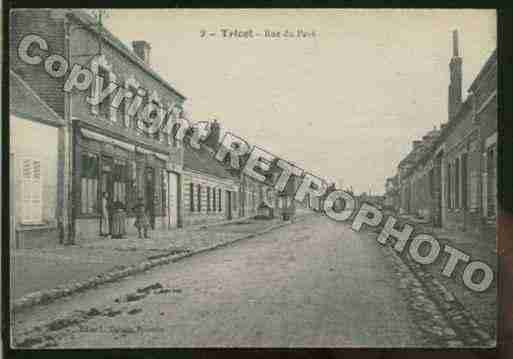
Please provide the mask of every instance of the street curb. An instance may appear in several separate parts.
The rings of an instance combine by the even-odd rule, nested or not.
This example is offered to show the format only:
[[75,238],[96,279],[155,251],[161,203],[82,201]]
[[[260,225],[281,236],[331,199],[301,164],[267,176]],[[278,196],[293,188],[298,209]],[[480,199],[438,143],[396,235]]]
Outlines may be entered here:
[[[389,243],[385,245],[394,256],[404,263],[418,280],[425,287],[427,292],[442,314],[453,328],[463,340],[465,344],[474,347],[495,347],[497,343],[495,339],[493,338],[484,330],[480,326],[469,311],[465,309],[464,305],[431,273],[422,269],[422,265],[415,263],[407,251],[402,256],[393,249]],[[382,228],[376,228],[371,231],[379,234]]]
[[189,252],[185,254],[171,254],[159,258],[147,260],[121,268],[115,268],[82,281],[72,281],[48,290],[37,291],[27,294],[12,302],[11,311],[13,313],[41,304],[47,304],[61,298],[96,287],[100,285],[112,282],[128,276],[141,273],[158,266],[175,262],[194,255],[214,250],[242,240],[252,238],[293,223],[299,219],[307,216],[309,214],[305,214],[292,219],[283,223],[279,223],[263,230],[253,233],[247,234],[237,238],[208,247]]

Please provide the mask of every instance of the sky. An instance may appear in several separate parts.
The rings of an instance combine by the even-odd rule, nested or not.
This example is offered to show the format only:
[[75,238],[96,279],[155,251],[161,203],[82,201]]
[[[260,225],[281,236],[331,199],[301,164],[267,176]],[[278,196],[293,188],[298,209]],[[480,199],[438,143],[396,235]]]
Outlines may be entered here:
[[[383,193],[386,178],[394,175],[399,162],[411,150],[413,141],[447,120],[447,88],[449,80],[449,63],[452,53],[452,30],[459,30],[460,55],[463,59],[463,97],[475,77],[496,46],[496,18],[494,10],[359,10],[355,9],[337,10],[186,10],[182,9],[134,10],[110,10],[104,25],[128,45],[134,40],[147,40],[151,45],[150,66],[187,98],[186,108],[194,122],[217,118],[223,128],[310,172],[346,188],[350,186],[357,192]],[[266,38],[263,31],[295,31],[316,32],[314,37],[298,38]],[[258,32],[263,35],[257,38],[222,38],[221,29]],[[217,34],[202,38],[202,30]]]

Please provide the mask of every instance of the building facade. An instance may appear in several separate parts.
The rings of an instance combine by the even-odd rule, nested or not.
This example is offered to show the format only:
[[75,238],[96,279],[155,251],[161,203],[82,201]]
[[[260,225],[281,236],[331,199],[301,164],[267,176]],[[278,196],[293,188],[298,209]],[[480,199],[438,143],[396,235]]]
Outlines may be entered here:
[[462,77],[461,69],[462,63],[458,47],[458,33],[453,32],[453,56],[449,64],[450,72],[448,121],[442,125],[440,130],[433,130],[419,141],[414,141],[413,149],[399,164],[397,174],[400,197],[400,211],[428,219],[436,226],[479,234],[483,236],[495,238],[497,206],[497,101],[496,97],[497,83],[497,61],[496,50],[492,53],[470,87],[468,96],[462,101],[461,87]]
[[[63,225],[62,220],[65,210],[63,192],[64,186],[62,172],[64,157],[62,144],[65,139],[64,120],[44,102],[20,76],[10,70],[9,79],[9,87],[10,95],[9,99],[10,113],[9,123],[10,131],[10,188],[11,244],[12,248],[29,248],[58,245],[62,236],[61,232]],[[45,141],[40,141],[43,136]]]
[[239,217],[239,207],[238,200],[240,187],[238,178],[234,176],[219,162],[214,158],[215,152],[206,143],[202,143],[199,149],[193,148],[189,143],[188,137],[184,142],[184,157],[181,189],[183,202],[182,212],[184,226],[191,225],[206,224],[235,219]]
[[[207,148],[199,151],[193,148],[185,140],[176,140],[175,134],[180,127],[176,123],[187,118],[182,108],[185,97],[154,71],[150,65],[151,45],[144,41],[133,41],[130,49],[99,24],[96,19],[79,10],[34,9],[11,12],[10,50],[11,68],[19,75],[63,122],[63,138],[59,143],[63,156],[60,172],[64,178],[58,183],[62,199],[60,220],[62,243],[69,243],[98,238],[102,227],[102,198],[105,192],[111,202],[118,201],[127,209],[127,233],[135,233],[133,207],[139,198],[143,199],[153,229],[166,229],[233,218],[239,210],[238,182],[219,165]],[[19,47],[29,34],[35,34],[44,40],[33,41],[25,51],[33,59],[40,57],[40,62],[29,63],[21,58]],[[85,70],[93,74],[90,87],[70,86],[70,80],[76,70],[75,85],[86,77]],[[146,131],[148,125],[140,120],[145,111],[160,127],[156,132]],[[68,68],[62,67],[66,59]]]

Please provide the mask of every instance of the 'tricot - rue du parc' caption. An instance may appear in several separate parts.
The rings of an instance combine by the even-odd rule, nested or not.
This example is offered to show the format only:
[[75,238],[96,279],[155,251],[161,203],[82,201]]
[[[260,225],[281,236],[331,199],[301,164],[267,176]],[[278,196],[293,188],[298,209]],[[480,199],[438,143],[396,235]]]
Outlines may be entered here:
[[273,30],[269,29],[265,29],[261,31],[256,31],[253,29],[235,29],[221,28],[217,30],[210,30],[204,29],[200,30],[200,37],[205,39],[210,38],[237,39],[253,39],[257,38],[278,39],[282,38],[285,39],[293,38],[298,39],[310,39],[315,38],[319,35],[315,30],[297,29]]

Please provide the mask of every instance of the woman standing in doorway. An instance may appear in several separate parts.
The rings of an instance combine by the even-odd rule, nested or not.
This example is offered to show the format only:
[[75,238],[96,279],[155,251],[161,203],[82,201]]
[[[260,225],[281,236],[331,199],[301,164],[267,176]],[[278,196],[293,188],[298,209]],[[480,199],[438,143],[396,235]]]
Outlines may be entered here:
[[101,204],[101,215],[100,232],[102,236],[106,236],[108,239],[110,236],[110,202],[109,197],[107,192],[103,192],[103,194]]
[[136,218],[134,225],[138,229],[139,239],[143,239],[142,232],[144,232],[144,238],[149,239],[148,234],[148,228],[150,224],[148,218],[143,198],[139,196],[137,203],[133,208]]

